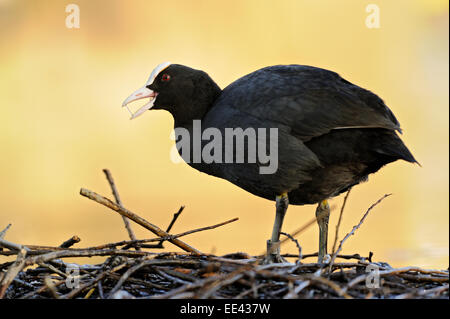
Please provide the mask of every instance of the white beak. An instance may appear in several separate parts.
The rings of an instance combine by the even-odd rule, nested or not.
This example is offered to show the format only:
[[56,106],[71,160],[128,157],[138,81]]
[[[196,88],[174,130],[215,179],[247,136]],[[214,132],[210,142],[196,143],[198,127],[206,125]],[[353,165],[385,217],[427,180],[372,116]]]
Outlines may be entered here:
[[[144,87],[137,90],[133,93],[123,102],[122,107],[126,106],[131,116],[130,119],[134,119],[153,107],[156,97],[158,93],[151,90],[145,87],[152,84],[159,73],[163,70],[170,66],[171,62],[165,62],[158,65],[152,72]],[[147,98],[151,98],[149,102],[140,108],[133,114],[127,105],[132,102],[140,99]]]
[[[127,106],[127,108],[130,113],[131,117],[130,119],[134,119],[153,107],[157,93],[151,90],[144,86],[133,93],[127,98],[125,100],[122,105],[123,107]],[[150,101],[146,104],[140,108],[134,113],[131,112],[127,105],[132,102],[144,98],[150,98]]]

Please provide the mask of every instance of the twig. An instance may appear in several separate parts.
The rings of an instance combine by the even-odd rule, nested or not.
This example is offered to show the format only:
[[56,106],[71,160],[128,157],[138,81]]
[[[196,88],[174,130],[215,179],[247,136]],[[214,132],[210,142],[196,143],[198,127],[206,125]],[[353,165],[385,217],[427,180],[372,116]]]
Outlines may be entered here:
[[248,271],[248,267],[240,267],[235,271],[228,274],[228,275],[223,278],[212,283],[211,285],[207,286],[208,289],[200,294],[197,298],[204,299],[209,297],[213,294],[220,289],[227,285],[231,284],[235,282],[243,277],[245,272]]
[[96,276],[94,279],[84,284],[73,290],[69,293],[63,296],[61,296],[61,298],[66,299],[70,299],[74,297],[78,294],[85,290],[90,288],[96,284],[110,273],[113,273],[123,268],[128,264],[124,263],[123,263],[110,270],[105,271]]
[[[336,256],[338,258],[345,259],[349,259],[364,260],[368,258],[364,257],[363,257],[358,254],[344,255],[340,254]],[[316,253],[306,254],[302,255],[302,259],[304,259],[318,256],[318,255],[317,251]],[[283,254],[282,257],[298,257],[297,255],[291,254]]]
[[[105,206],[117,212],[123,216],[125,216],[132,220],[138,224],[149,230],[155,234],[160,237],[166,237],[171,235],[169,234],[158,227],[150,223],[144,219],[128,210],[127,209],[116,204],[110,200],[96,193],[83,188],[80,190],[80,194]],[[194,254],[201,255],[202,253],[198,250],[194,248],[182,241],[178,239],[167,239],[172,243],[182,249],[186,251]]]
[[[292,238],[293,237],[297,237],[296,236],[304,231],[309,228],[309,227],[317,222],[317,218],[315,216],[314,218],[310,220],[310,221],[306,223],[301,227],[295,231],[291,233]],[[283,238],[285,239],[281,240],[280,245],[284,243],[290,239],[288,238]],[[265,252],[264,253],[265,255]]]
[[81,240],[78,236],[74,235],[69,239],[62,243],[59,247],[60,248],[68,248],[81,241]]
[[[39,288],[24,295],[19,297],[19,299],[27,299],[35,296],[45,291],[49,288],[48,286],[44,284]],[[57,287],[65,283],[67,279],[63,279],[53,283],[55,287]]]
[[339,217],[338,222],[336,226],[335,239],[333,244],[332,253],[333,254],[334,254],[336,247],[338,239],[339,228],[340,228],[341,223],[343,214],[346,204],[348,197],[351,191],[351,187],[347,192],[344,198],[343,203],[341,208]]
[[0,247],[5,247],[14,250],[19,251],[23,249],[25,249],[27,252],[30,249],[25,246],[8,241],[2,238],[0,238]]
[[0,298],[1,300],[4,296],[8,287],[17,275],[25,266],[25,259],[27,251],[23,248],[22,248],[17,256],[16,260],[10,267],[0,283]]
[[342,296],[347,299],[352,299],[352,297],[351,296],[347,294],[346,290],[342,288],[338,285],[332,281],[323,277],[319,276],[311,275],[313,276],[307,276],[307,277],[310,281],[320,283],[325,285],[332,289],[338,296]]
[[231,219],[224,222],[220,223],[210,226],[200,228],[188,231],[175,235],[169,235],[167,238],[168,241],[169,239],[170,238],[177,238],[188,235],[193,233],[202,231],[207,230],[213,229],[239,220],[240,219],[236,217],[236,218]]
[[113,289],[109,292],[108,297],[109,298],[116,292],[117,292],[126,280],[135,272],[141,268],[150,263],[145,261],[141,261],[141,262],[128,269],[120,278],[120,279],[116,284]]
[[283,299],[289,299],[298,298],[298,293],[305,288],[309,286],[311,281],[309,280],[304,281],[300,282],[298,286],[283,297]]
[[104,299],[103,287],[101,281],[101,280],[97,282],[98,291],[100,299]]
[[0,233],[0,239],[2,239],[5,235],[8,230],[11,226],[11,224],[8,224],[5,229],[3,229]]
[[329,271],[331,271],[333,263],[336,258],[336,257],[342,249],[344,243],[350,236],[354,234],[356,230],[360,227],[368,215],[371,210],[383,200],[392,194],[386,194],[383,196],[377,201],[369,207],[363,216],[358,224],[354,226],[350,232],[341,240],[338,249],[333,253],[329,266]]
[[296,245],[298,249],[299,253],[298,258],[298,262],[300,262],[301,261],[303,257],[302,254],[302,249],[299,243],[294,237],[289,234],[284,232],[281,232],[279,233],[287,237],[293,241]]
[[[179,208],[179,210],[175,213],[174,213],[173,217],[169,225],[166,230],[167,233],[171,233],[170,232],[175,222],[178,218],[182,211],[183,211],[185,207],[184,205]],[[163,244],[162,246],[164,240],[162,240],[155,246],[163,248]]]
[[54,299],[60,299],[60,295],[57,292],[57,291],[56,287],[54,283],[49,276],[46,276],[44,279],[44,283],[46,287],[50,292]]
[[[94,254],[102,255],[120,255],[133,257],[146,256],[150,254],[149,252],[144,252],[140,253],[121,250],[110,249],[115,247],[124,245],[131,246],[139,245],[141,243],[157,241],[173,240],[193,233],[213,229],[230,223],[238,220],[238,218],[233,218],[233,219],[217,224],[188,231],[178,234],[161,237],[157,238],[127,241],[124,241],[86,248],[78,248],[76,249],[72,248],[64,249],[60,247],[42,246],[30,246],[31,250],[29,255],[40,255],[55,252],[60,252],[60,257],[68,257],[69,254],[72,257],[90,257]],[[14,252],[8,252],[9,255],[17,254]],[[0,255],[7,255],[5,251],[5,253],[0,252]]]
[[[123,208],[123,204],[121,200],[118,192],[113,178],[112,175],[108,169],[103,169],[104,174],[105,174],[108,181],[112,190],[112,192],[117,204]],[[122,216],[123,221],[125,225],[125,227],[131,240],[136,240],[136,238],[128,219],[124,216]]]
[[[425,274],[439,275],[446,276],[438,279],[442,279],[442,282],[448,282],[448,273],[443,271],[422,269],[417,267],[405,267],[403,268],[391,269],[379,271],[378,273],[379,277],[388,275],[403,274],[409,272],[417,272]],[[364,274],[357,277],[350,281],[347,285],[343,290],[346,291],[350,288],[361,282],[365,281],[367,277],[371,275],[369,272],[368,274]],[[433,281],[431,277],[429,281]]]

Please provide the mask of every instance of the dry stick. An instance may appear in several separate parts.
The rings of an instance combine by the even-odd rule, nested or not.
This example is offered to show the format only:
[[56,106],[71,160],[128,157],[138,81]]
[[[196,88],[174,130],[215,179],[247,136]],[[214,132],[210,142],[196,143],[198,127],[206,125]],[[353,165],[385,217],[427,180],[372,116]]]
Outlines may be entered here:
[[196,282],[190,283],[187,284],[175,289],[173,289],[163,294],[144,297],[144,299],[165,299],[174,298],[174,296],[176,296],[189,290],[193,290],[199,288],[205,287],[208,283],[214,282],[218,280],[222,280],[224,278],[228,276],[224,274],[221,275],[213,276],[198,280]]
[[331,271],[332,267],[333,264],[338,254],[342,249],[342,247],[344,243],[350,236],[354,234],[356,230],[360,227],[368,215],[370,211],[384,199],[393,194],[385,194],[377,201],[369,207],[363,216],[358,224],[354,226],[350,232],[341,240],[338,248],[336,252],[333,253],[329,266],[329,271]]
[[81,285],[67,294],[60,297],[66,299],[70,299],[74,297],[78,294],[87,289],[95,285],[110,273],[113,273],[123,268],[128,264],[124,263],[123,263],[110,270],[105,271],[96,276],[95,278],[88,282]]
[[317,276],[313,275],[311,276],[307,276],[307,278],[311,281],[320,283],[326,285],[334,291],[338,296],[342,296],[346,299],[351,299],[353,298],[349,295],[348,295],[345,289],[346,288],[342,288],[338,285],[332,281],[320,276]]
[[166,231],[167,232],[169,233],[174,224],[178,217],[184,209],[185,207],[186,206],[182,205],[177,212],[178,213],[174,213],[172,220],[169,225]]
[[[174,213],[173,217],[167,229],[166,230],[167,233],[169,233],[173,226],[175,222],[178,218],[182,211],[183,211],[185,207],[183,204],[176,213]],[[152,248],[163,248],[163,244],[162,246],[164,240],[162,240],[154,247]]]
[[176,238],[188,235],[193,233],[216,228],[230,223],[238,220],[240,219],[236,217],[236,218],[231,219],[224,222],[219,223],[214,225],[200,228],[188,231],[175,235],[169,235],[167,238],[168,241],[171,238]]
[[29,248],[20,244],[17,244],[6,240],[2,238],[0,238],[0,247],[5,247],[9,249],[19,251],[23,249],[24,249],[27,251],[29,251]]
[[[447,276],[443,278],[448,282],[448,273],[446,272],[435,270],[431,270],[423,269],[416,267],[405,267],[403,268],[392,269],[380,271],[379,270],[378,274],[380,277],[382,276],[398,274],[402,274],[408,272],[417,272],[425,274],[429,274],[442,275]],[[366,274],[364,274],[357,277],[350,281],[347,286],[343,288],[344,293],[345,292],[350,288],[359,283],[366,280],[367,277],[370,276],[370,273]]]
[[245,273],[246,272],[250,270],[250,268],[245,266],[239,268],[232,272],[228,274],[224,277],[217,280],[210,285],[209,286],[205,285],[203,288],[207,287],[206,291],[200,291],[200,295],[196,296],[200,299],[206,299],[225,286],[229,285],[235,282],[243,277]]
[[[369,259],[366,257],[364,257],[356,253],[357,254],[346,255],[340,254],[336,256],[337,258],[346,259],[355,259],[360,261],[362,260]],[[302,255],[302,259],[304,259],[318,256],[318,253],[312,253],[310,254],[306,254]],[[298,258],[298,255],[292,254],[283,254],[280,256],[287,258]]]
[[302,249],[300,245],[296,239],[289,234],[284,232],[281,232],[279,233],[287,237],[293,241],[296,245],[298,249],[299,252],[298,257],[298,262],[301,262],[302,258],[303,258],[302,253]]
[[425,296],[428,298],[432,298],[443,293],[444,291],[449,290],[449,286],[447,283],[447,285],[435,287],[435,288],[419,290],[415,290],[411,292],[405,293],[401,295],[396,296],[395,299],[401,299],[414,298],[418,296]]
[[19,253],[16,260],[10,267],[8,270],[0,283],[0,299],[2,299],[3,298],[5,294],[7,289],[17,275],[25,266],[25,259],[27,251],[23,248],[22,248]]
[[[103,169],[104,174],[105,174],[108,181],[112,190],[112,192],[117,204],[123,208],[123,204],[120,198],[119,194],[115,185],[114,180],[109,170],[107,169]],[[125,227],[131,240],[136,240],[136,238],[130,224],[128,219],[124,216],[122,216],[123,221],[125,225]],[[138,248],[135,250],[139,250]]]
[[283,297],[283,299],[290,299],[299,298],[298,294],[302,291],[300,290],[302,290],[310,285],[310,281],[308,280],[304,281],[302,281],[299,285],[290,292]]
[[338,239],[339,228],[340,228],[341,223],[343,214],[346,204],[348,197],[351,191],[351,187],[347,192],[344,198],[343,203],[341,208],[339,217],[338,222],[336,227],[335,238],[333,245],[332,251],[332,255],[334,254],[336,247]]
[[[99,246],[98,247],[104,248],[104,247],[124,245],[130,246],[133,245],[146,242],[159,241],[163,241],[172,239],[176,239],[190,234],[202,231],[207,230],[213,229],[239,220],[237,217],[217,224],[196,229],[173,235],[164,236],[159,238],[148,239],[129,241],[125,241]],[[98,248],[96,247],[91,247],[94,248]]]
[[[314,218],[298,229],[292,233],[291,234],[292,237],[296,237],[296,236],[304,231],[309,228],[309,227],[317,222],[317,218],[315,216]],[[281,241],[280,245],[289,240],[289,238],[285,238]]]
[[48,290],[49,290],[53,298],[58,299],[60,299],[60,295],[58,295],[56,287],[54,283],[49,276],[46,276],[44,279],[44,283],[47,289]]
[[[132,220],[138,224],[149,230],[155,234],[160,237],[170,237],[170,234],[164,231],[155,225],[154,225],[123,207],[116,204],[110,200],[98,194],[87,189],[81,188],[80,194],[105,206]],[[182,241],[178,239],[169,239],[167,240],[180,248],[186,251],[194,254],[201,255],[202,253],[198,250],[194,248]]]
[[49,261],[53,259],[68,257],[82,257],[105,256],[116,256],[139,257],[151,255],[151,253],[140,251],[129,251],[113,249],[89,250],[90,249],[80,250],[69,249],[67,250],[55,251],[35,256],[28,257],[26,261],[26,265],[32,265],[36,263],[41,263]]
[[135,272],[144,266],[152,262],[150,261],[143,261],[135,265],[130,268],[121,276],[119,280],[114,287],[108,294],[108,299],[111,298],[114,293],[117,292],[127,279]]
[[[44,284],[39,288],[35,290],[25,294],[19,297],[18,299],[27,299],[39,294],[47,290],[48,288],[49,287]],[[66,283],[66,279],[63,279],[53,283],[55,287],[57,287],[61,285]]]
[[59,247],[60,248],[68,248],[81,241],[81,240],[78,236],[74,235],[69,239],[62,243]]
[[[170,240],[176,239],[190,234],[219,227],[238,220],[238,218],[233,218],[233,219],[217,224],[192,230],[177,234],[163,237],[148,239],[126,241],[85,248],[72,248],[64,249],[60,247],[42,246],[29,246],[30,249],[37,249],[29,251],[29,255],[35,255],[36,259],[33,260],[39,260],[39,256],[46,254],[42,259],[49,260],[54,258],[69,257],[87,257],[96,256],[117,255],[133,257],[138,257],[151,255],[153,253],[147,252],[136,252],[113,249],[116,246],[129,245],[129,246],[147,242]],[[58,257],[50,257],[55,255],[50,255],[58,252]],[[18,254],[15,252],[7,252],[11,255]],[[0,252],[0,255],[7,255]]]
[[3,229],[0,233],[0,239],[2,239],[5,235],[7,231],[11,226],[13,224],[8,224],[5,229]]

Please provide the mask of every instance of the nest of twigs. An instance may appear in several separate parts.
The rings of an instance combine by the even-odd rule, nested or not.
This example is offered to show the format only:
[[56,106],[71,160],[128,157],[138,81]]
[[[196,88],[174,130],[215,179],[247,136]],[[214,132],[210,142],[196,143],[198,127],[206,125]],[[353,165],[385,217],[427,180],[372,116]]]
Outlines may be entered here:
[[[218,298],[249,299],[336,298],[444,298],[449,299],[449,270],[427,270],[416,267],[392,268],[388,263],[372,261],[373,253],[364,258],[358,254],[350,255],[339,254],[346,239],[358,229],[372,208],[389,195],[385,195],[368,209],[358,224],[338,244],[336,239],[331,256],[322,264],[308,262],[318,254],[303,254],[300,246],[294,238],[295,234],[285,234],[285,240],[293,240],[298,248],[298,254],[285,255],[286,263],[261,265],[262,256],[250,256],[244,252],[218,256],[205,254],[180,239],[185,235],[218,227],[237,220],[237,218],[219,224],[188,231],[177,235],[171,235],[170,230],[184,207],[176,213],[166,231],[154,225],[123,207],[113,180],[108,170],[104,170],[113,192],[115,202],[86,189],[81,189],[80,193],[122,215],[130,240],[84,248],[71,248],[81,240],[76,235],[57,247],[18,244],[7,241],[4,237],[10,225],[0,232],[0,255],[16,256],[16,260],[0,264],[0,298],[38,299],[43,298],[69,299],[74,298],[99,299],[117,298],[122,299]],[[157,238],[136,240],[128,220],[133,221],[156,234]],[[91,265],[68,263],[63,258],[105,256],[106,260],[101,264]],[[186,251],[182,253],[155,253],[155,249],[162,248],[166,240]],[[348,194],[341,209],[341,217]],[[298,231],[304,230],[311,222]]]

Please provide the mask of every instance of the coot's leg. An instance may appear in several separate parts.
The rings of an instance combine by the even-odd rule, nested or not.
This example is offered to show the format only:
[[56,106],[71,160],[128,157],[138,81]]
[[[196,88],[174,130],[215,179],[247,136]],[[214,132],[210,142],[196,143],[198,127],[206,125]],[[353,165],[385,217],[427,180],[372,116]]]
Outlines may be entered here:
[[287,192],[282,194],[276,197],[276,215],[271,239],[267,241],[267,254],[265,258],[262,263],[264,264],[273,263],[280,263],[285,261],[280,255],[280,233],[284,217],[288,207],[289,203]]
[[324,258],[327,253],[327,248],[328,226],[330,212],[330,208],[327,200],[322,200],[318,205],[316,210],[316,214],[317,222],[319,226],[319,241],[318,262],[321,263],[324,261]]

